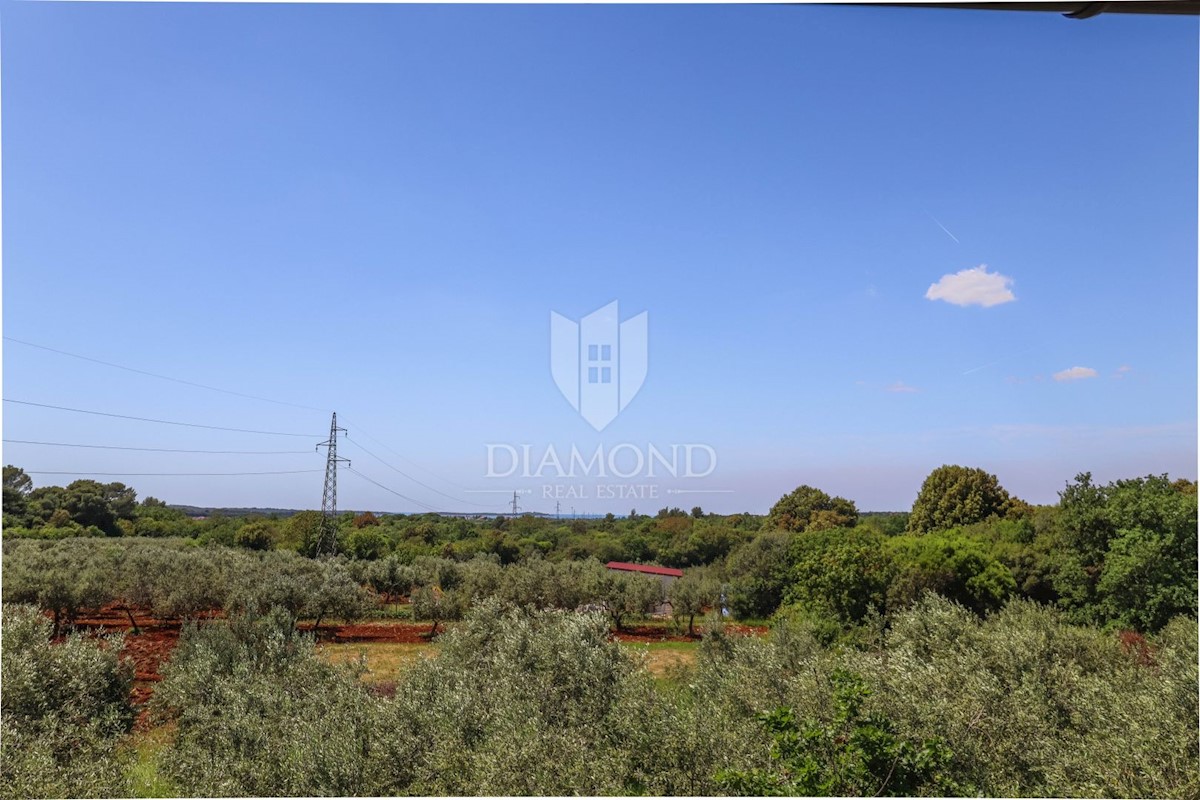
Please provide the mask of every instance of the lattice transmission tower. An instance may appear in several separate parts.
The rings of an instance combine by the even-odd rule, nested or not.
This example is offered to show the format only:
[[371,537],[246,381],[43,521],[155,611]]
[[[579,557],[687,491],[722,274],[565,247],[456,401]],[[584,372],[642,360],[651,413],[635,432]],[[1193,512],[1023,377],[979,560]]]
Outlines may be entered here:
[[351,460],[337,456],[337,432],[348,433],[346,429],[337,427],[336,412],[332,415],[330,434],[328,441],[317,445],[316,448],[327,447],[327,460],[322,501],[322,515],[319,535],[314,552],[315,556],[333,556],[337,552],[337,464],[342,461],[349,467]]

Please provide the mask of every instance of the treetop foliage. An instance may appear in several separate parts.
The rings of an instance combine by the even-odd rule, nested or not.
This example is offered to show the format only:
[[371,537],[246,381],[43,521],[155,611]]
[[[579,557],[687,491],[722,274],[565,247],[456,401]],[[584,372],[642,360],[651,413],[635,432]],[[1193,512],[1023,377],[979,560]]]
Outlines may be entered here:
[[909,517],[908,531],[922,533],[973,524],[994,517],[1003,517],[1023,507],[1020,501],[1015,501],[999,483],[997,477],[979,468],[945,465],[934,470],[924,481]]
[[770,510],[765,523],[768,528],[793,532],[816,531],[855,526],[859,513],[853,502],[841,497],[833,497],[814,487],[802,485],[778,501]]

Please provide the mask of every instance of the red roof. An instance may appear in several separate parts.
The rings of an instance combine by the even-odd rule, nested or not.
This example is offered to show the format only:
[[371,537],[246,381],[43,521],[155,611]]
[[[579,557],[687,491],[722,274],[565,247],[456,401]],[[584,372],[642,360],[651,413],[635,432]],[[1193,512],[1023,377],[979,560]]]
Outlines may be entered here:
[[670,576],[679,578],[683,576],[683,570],[677,569],[631,563],[611,561],[606,566],[611,569],[630,571],[656,575]]

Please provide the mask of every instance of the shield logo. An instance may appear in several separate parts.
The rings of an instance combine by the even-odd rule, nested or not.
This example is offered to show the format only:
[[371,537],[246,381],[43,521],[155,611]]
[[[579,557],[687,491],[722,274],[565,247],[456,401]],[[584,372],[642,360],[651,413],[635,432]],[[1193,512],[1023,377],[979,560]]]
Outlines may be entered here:
[[640,389],[646,376],[648,363],[648,316],[646,311],[623,322],[619,321],[617,300],[575,322],[553,311],[550,318],[551,372],[555,383],[571,405],[598,431],[603,430],[629,403]]

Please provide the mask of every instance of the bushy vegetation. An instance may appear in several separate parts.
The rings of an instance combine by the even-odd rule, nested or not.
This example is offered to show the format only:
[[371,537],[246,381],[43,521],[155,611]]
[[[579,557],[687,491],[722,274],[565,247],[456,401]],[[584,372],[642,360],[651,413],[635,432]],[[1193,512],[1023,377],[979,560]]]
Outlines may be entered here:
[[[1148,632],[1160,629],[1174,614],[1196,614],[1196,483],[1152,476],[1097,486],[1086,472],[1065,487],[1056,506],[1033,507],[1012,496],[985,470],[943,465],[928,476],[909,514],[860,514],[852,502],[804,485],[780,499],[765,518],[746,514],[721,516],[666,507],[653,516],[564,521],[532,516],[470,519],[423,515],[343,514],[338,524],[339,567],[289,558],[310,553],[320,531],[320,514],[305,511],[283,519],[257,516],[192,519],[152,498],[139,504],[131,487],[86,481],[36,489],[21,469],[5,467],[5,541],[75,539],[88,532],[111,544],[158,537],[171,552],[168,564],[154,564],[166,551],[143,546],[136,555],[146,563],[116,582],[107,579],[117,547],[69,544],[21,553],[5,571],[22,588],[5,592],[6,599],[39,603],[67,622],[79,610],[117,599],[173,617],[250,603],[273,603],[263,592],[297,592],[296,583],[325,587],[325,601],[283,602],[308,619],[356,614],[349,585],[353,579],[388,600],[411,595],[433,626],[461,615],[469,603],[493,594],[542,607],[573,608],[591,601],[604,605],[617,625],[651,604],[651,590],[597,570],[596,560],[638,561],[705,571],[710,585],[701,606],[720,603],[742,618],[764,619],[779,611],[824,619],[832,634],[860,626],[869,611],[887,616],[932,590],[984,615],[1014,596],[1031,599],[1067,610],[1070,619]],[[271,590],[233,574],[248,562],[272,575]],[[169,573],[190,576],[186,582],[163,577],[157,590],[144,582]],[[57,580],[75,571],[80,579]]]
[[3,656],[0,660],[0,796],[7,798],[53,797],[109,797],[126,795],[125,762],[117,747],[131,727],[133,716],[130,700],[131,671],[117,660],[118,639],[96,641],[73,635],[61,643],[51,644],[51,622],[34,607],[9,605],[3,609]]
[[[1154,476],[1098,485],[1085,473],[1065,487],[1056,506],[1032,507],[1011,496],[985,471],[943,466],[927,479],[911,514],[860,514],[850,501],[803,486],[783,498],[766,518],[664,509],[655,515],[565,522],[533,517],[468,520],[432,516],[346,514],[339,522],[339,556],[309,558],[320,515],[191,520],[155,500],[137,504],[129,487],[74,485],[38,495],[19,470],[5,472],[5,521],[3,565],[3,790],[6,796],[123,794],[129,681],[112,641],[63,636],[85,612],[123,607],[135,632],[135,611],[184,621],[183,636],[154,695],[153,714],[173,732],[159,765],[171,785],[189,795],[458,794],[951,794],[1005,796],[1197,796],[1196,483]],[[439,652],[381,683],[321,660],[307,627],[393,611],[397,601],[440,642]],[[669,600],[677,632],[704,632],[695,666],[667,683],[655,679],[610,635]],[[684,566],[684,577],[665,588],[656,578],[604,568],[606,558]],[[766,639],[725,634],[724,614],[771,623]]]
[[162,717],[178,723],[178,733],[164,757],[169,776],[192,795],[320,794],[899,794],[1068,795],[1190,797],[1199,789],[1196,762],[1196,630],[1191,620],[1173,621],[1142,650],[1130,650],[1117,635],[1065,623],[1057,612],[1018,599],[987,619],[931,594],[895,617],[892,627],[867,646],[825,648],[802,622],[783,626],[768,640],[711,634],[690,677],[678,687],[658,687],[632,656],[608,639],[606,621],[599,615],[511,608],[495,599],[484,602],[442,638],[441,652],[395,677],[394,691],[378,692],[356,681],[353,671],[324,664],[282,618],[241,619],[189,630],[153,702]]

